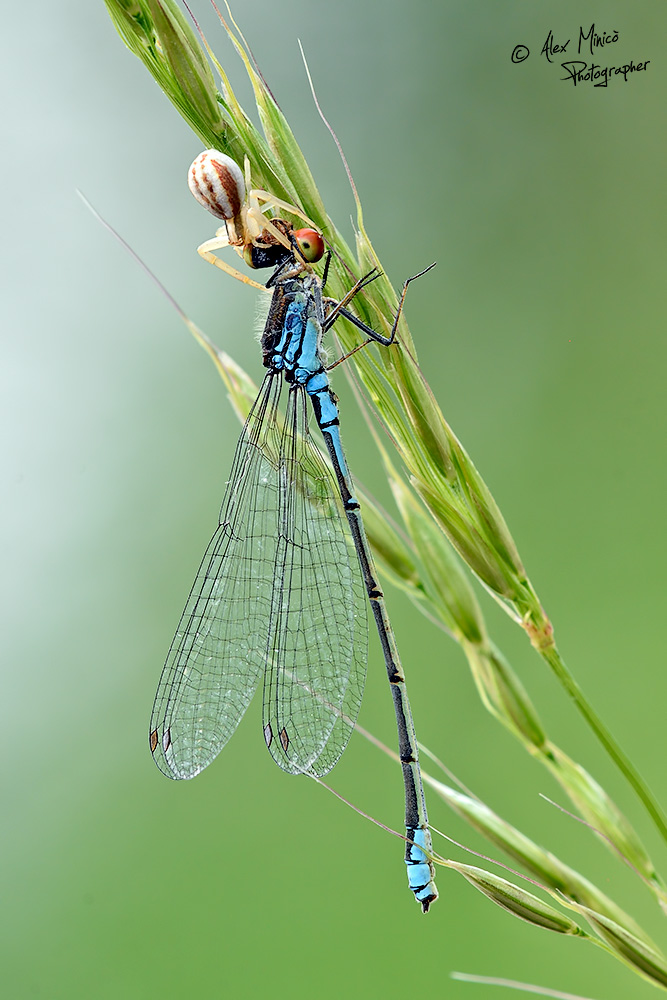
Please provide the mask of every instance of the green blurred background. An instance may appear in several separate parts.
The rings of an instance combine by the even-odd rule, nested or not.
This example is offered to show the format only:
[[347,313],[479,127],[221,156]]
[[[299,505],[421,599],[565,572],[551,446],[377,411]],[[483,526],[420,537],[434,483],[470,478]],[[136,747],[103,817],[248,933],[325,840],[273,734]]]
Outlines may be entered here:
[[[191,316],[257,378],[261,371],[253,330],[256,294],[201,263],[194,248],[214,231],[184,183],[199,143],[116,35],[102,3],[42,3],[5,9],[3,206],[4,608],[3,978],[6,997],[107,998],[256,996],[489,998],[514,992],[448,981],[451,969],[521,979],[606,1000],[651,995],[651,987],[590,945],[539,931],[504,914],[451,872],[439,871],[441,899],[425,919],[406,888],[401,846],[312,782],[281,774],[263,747],[257,702],[216,764],[191,783],[170,783],[156,771],[147,748],[147,722],[162,662],[216,516],[238,428],[213,367],[145,276],[84,208],[74,192],[78,186],[152,267]],[[331,212],[343,227],[354,208],[343,169],[309,96],[296,39],[302,38],[323,107],[343,144],[365,206],[366,227],[394,284],[437,258],[439,268],[413,288],[407,310],[422,366],[446,414],[500,503],[569,665],[616,736],[663,801],[667,796],[664,766],[665,396],[665,85],[667,6],[656,3],[504,3],[257,0],[234,9],[256,57],[300,140]],[[666,939],[657,906],[628,871],[583,828],[539,798],[540,791],[564,801],[547,776],[481,708],[461,653],[394,591],[387,590],[420,736],[490,806],[601,885],[664,944]],[[480,595],[495,637],[524,680],[554,741],[589,768],[633,818],[660,867],[666,856],[649,823],[521,634],[485,595]],[[562,40],[591,25],[621,36],[596,62],[652,60],[647,71],[601,89],[559,81],[564,72],[539,54],[550,28]],[[396,829],[401,826],[402,792],[397,768],[360,738],[353,739],[331,782],[356,804]],[[376,642],[372,644],[361,723],[393,744],[393,714]],[[373,491],[387,498],[378,462],[340,377],[349,460]],[[244,72],[204,0],[195,9],[249,111]],[[492,850],[430,795],[431,821],[476,850]],[[520,66],[509,59],[519,42],[531,50]],[[475,861],[441,841],[441,852]]]

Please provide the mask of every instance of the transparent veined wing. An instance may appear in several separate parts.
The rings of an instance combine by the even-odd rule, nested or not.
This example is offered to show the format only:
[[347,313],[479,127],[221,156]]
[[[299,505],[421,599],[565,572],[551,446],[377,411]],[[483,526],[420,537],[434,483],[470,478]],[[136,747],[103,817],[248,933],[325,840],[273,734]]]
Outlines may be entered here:
[[306,393],[300,385],[291,388],[284,424],[273,423],[271,432],[275,437],[266,450],[278,456],[280,497],[275,572],[267,645],[263,708],[264,736],[273,758],[286,772],[325,775],[334,765],[347,745],[358,714],[365,680],[367,656],[367,605],[359,563],[333,472],[316,447],[308,431]]
[[237,727],[263,675],[265,662],[266,638],[270,620],[277,533],[277,468],[261,445],[267,426],[275,416],[283,377],[269,374],[265,379],[239,439],[219,519],[219,525],[205,553],[167,657],[155,697],[150,728],[150,746],[159,769],[172,778],[192,778],[217,756]]
[[347,743],[359,710],[365,677],[367,633],[366,608],[358,561],[338,496],[335,479],[308,434],[303,390],[290,391],[286,418],[281,417],[278,406],[283,381],[281,374],[269,373],[264,382],[239,440],[216,531],[204,556],[163,669],[154,704],[150,730],[151,750],[160,769],[171,778],[193,778],[218,755],[237,727],[264,674],[264,735],[275,761],[286,771],[324,774],[333,767]]

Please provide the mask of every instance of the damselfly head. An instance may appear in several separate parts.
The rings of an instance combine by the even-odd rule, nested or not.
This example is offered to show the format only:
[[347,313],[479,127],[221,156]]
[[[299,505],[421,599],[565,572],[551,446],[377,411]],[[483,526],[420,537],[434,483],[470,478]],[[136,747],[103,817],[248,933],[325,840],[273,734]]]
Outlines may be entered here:
[[321,235],[312,228],[293,230],[291,224],[281,218],[273,218],[271,222],[271,229],[265,228],[255,243],[244,245],[243,256],[247,265],[254,269],[275,267],[287,261],[291,257],[300,262],[315,263],[321,259],[324,253],[324,242]]
[[210,149],[201,153],[193,162],[188,173],[188,181],[190,189],[195,198],[213,215],[228,222],[238,220],[245,202],[245,185],[242,170],[233,159],[220,151]]

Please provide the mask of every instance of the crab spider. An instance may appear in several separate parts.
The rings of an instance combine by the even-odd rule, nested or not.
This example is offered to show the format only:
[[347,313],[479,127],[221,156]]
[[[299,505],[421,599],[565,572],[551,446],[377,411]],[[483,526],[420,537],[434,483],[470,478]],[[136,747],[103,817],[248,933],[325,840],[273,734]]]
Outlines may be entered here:
[[[300,258],[304,268],[321,258],[324,250],[322,237],[302,211],[262,190],[250,188],[250,170],[248,158],[245,158],[245,180],[239,165],[224,153],[211,149],[200,154],[191,165],[188,175],[189,187],[196,199],[209,211],[224,222],[214,238],[207,240],[198,247],[198,253],[206,260],[240,281],[262,290],[266,287],[231,267],[213,252],[230,245],[250,267],[263,267],[275,255],[279,244],[290,254]],[[266,209],[281,209],[299,217],[309,224],[309,228],[295,231],[289,223],[279,218],[269,218],[264,212],[261,205]]]

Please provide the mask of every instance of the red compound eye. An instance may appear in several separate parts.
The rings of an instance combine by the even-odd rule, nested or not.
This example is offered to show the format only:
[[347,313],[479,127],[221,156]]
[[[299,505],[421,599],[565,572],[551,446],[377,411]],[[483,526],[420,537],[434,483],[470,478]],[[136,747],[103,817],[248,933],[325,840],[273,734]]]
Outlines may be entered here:
[[299,248],[300,253],[308,263],[313,263],[319,261],[323,256],[325,247],[322,237],[317,231],[311,228],[305,228],[294,231],[293,235]]

